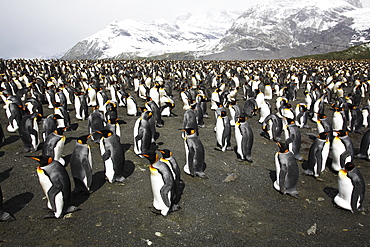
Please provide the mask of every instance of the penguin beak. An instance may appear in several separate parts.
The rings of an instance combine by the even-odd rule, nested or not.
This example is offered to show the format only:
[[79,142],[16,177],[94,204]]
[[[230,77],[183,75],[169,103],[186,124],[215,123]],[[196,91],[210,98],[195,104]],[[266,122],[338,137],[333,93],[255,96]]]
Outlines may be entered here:
[[36,157],[30,156],[25,156],[27,157],[37,161],[40,161],[40,159]]

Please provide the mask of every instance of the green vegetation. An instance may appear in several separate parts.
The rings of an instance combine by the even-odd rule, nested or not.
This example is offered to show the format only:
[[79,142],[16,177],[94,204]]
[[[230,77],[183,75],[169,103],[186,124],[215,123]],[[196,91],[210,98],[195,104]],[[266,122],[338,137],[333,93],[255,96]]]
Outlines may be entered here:
[[370,59],[370,42],[359,45],[355,46],[354,46],[342,51],[333,52],[322,54],[308,55],[299,57],[291,58],[294,59],[330,59],[341,60],[362,59]]

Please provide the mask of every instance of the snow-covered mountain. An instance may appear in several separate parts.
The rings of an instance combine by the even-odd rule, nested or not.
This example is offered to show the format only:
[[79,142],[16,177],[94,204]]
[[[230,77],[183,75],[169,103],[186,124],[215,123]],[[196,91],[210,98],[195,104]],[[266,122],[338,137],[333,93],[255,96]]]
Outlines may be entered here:
[[64,59],[97,59],[119,57],[125,58],[134,57],[147,57],[170,53],[186,51],[195,51],[202,52],[210,50],[224,35],[226,31],[230,28],[234,21],[242,12],[228,12],[224,10],[211,10],[204,14],[196,15],[189,14],[178,17],[175,22],[171,22],[164,19],[157,20],[150,23],[145,23],[127,19],[121,22],[114,22],[110,24],[104,29],[78,43],[65,54]]
[[[163,19],[147,23],[138,22],[133,20],[126,20],[109,24],[106,28],[79,42],[64,55],[62,59],[98,59],[109,58],[120,59],[140,57],[149,57],[172,53],[185,53],[192,58],[215,59],[275,59],[341,50],[354,45],[370,41],[370,8],[363,8],[359,0],[274,0],[268,3],[255,5],[242,12],[233,12],[214,10],[209,11],[201,15],[188,14],[177,18],[174,23]],[[181,59],[182,54],[175,57]]]

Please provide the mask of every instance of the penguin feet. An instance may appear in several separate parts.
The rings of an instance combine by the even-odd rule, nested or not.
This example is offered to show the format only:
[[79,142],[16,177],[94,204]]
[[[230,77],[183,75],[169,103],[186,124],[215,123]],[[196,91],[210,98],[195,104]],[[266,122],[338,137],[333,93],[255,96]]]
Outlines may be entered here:
[[296,156],[295,159],[299,161],[303,161],[302,162],[306,160],[301,156],[299,155],[300,156]]
[[193,174],[195,175],[193,176],[199,177],[204,179],[208,179],[208,178],[205,174],[204,172],[197,172]]
[[303,174],[307,175],[308,176],[314,176],[314,172],[309,170],[304,170]]
[[16,219],[8,213],[7,212],[3,212],[0,216],[0,221],[13,221]]
[[66,213],[72,213],[77,211],[80,210],[79,208],[73,205],[72,205],[68,207],[66,211]]
[[122,176],[118,178],[117,177],[115,181],[121,183],[122,183],[126,180],[125,177]]
[[289,192],[284,192],[284,194],[291,196],[297,199],[299,198],[298,192],[296,191],[293,191]]
[[247,158],[244,160],[250,163],[254,163],[253,162],[252,158]]
[[171,212],[177,211],[181,210],[181,208],[178,204],[174,204],[171,208]]
[[161,210],[159,210],[153,207],[150,207],[150,211],[155,214],[160,215],[161,215]]
[[318,181],[323,182],[327,181],[326,180],[316,176],[313,177]]

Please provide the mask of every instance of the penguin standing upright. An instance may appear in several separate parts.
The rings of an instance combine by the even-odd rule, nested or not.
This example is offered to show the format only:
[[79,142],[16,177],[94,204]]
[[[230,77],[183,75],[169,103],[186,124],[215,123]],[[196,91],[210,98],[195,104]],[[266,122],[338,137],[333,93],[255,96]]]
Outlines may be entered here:
[[263,132],[260,134],[264,137],[270,140],[275,141],[280,141],[281,139],[281,135],[283,130],[282,121],[280,117],[279,117],[274,113],[273,113],[268,116],[267,116],[262,124],[262,128]]
[[63,165],[65,165],[65,161],[62,157],[62,155],[64,148],[66,138],[64,135],[65,128],[57,128],[53,132],[49,134],[44,143],[42,149],[42,155],[45,156],[49,156]]
[[152,130],[151,126],[149,122],[150,118],[152,118],[152,113],[151,111],[147,111],[145,110],[141,115],[135,122],[133,134],[134,134],[134,150],[135,154],[139,156],[140,158],[142,153],[148,153],[152,148]]
[[104,105],[104,109],[103,113],[105,121],[106,122],[108,122],[108,120],[116,120],[118,118],[117,105],[115,103],[108,100]]
[[308,110],[307,105],[303,103],[300,103],[296,105],[295,113],[296,117],[296,123],[299,128],[309,128],[308,124],[307,126],[308,118],[308,114],[309,114]]
[[22,118],[22,114],[21,110],[22,106],[12,102],[4,105],[4,106],[8,120],[8,123],[7,130],[12,133],[16,132],[19,128],[20,123]]
[[155,120],[155,126],[160,128],[163,127],[164,123],[164,122],[161,117],[161,114],[160,109],[156,102],[148,98],[148,100],[145,105],[147,109],[153,113],[153,120]]
[[343,168],[339,170],[338,175],[338,193],[334,199],[334,203],[338,206],[344,209],[349,210],[353,213],[359,211],[363,211],[362,204],[364,199],[365,189],[365,183],[362,175],[352,162],[348,162]]
[[38,124],[41,120],[41,115],[36,113],[34,114],[25,114],[22,118],[19,128],[19,133],[22,141],[24,145],[24,151],[27,152],[32,152],[37,151],[38,147],[40,143],[39,133],[39,129]]
[[361,140],[360,147],[360,152],[354,156],[357,158],[365,159],[370,160],[370,130],[368,130],[363,136]]
[[346,131],[347,129],[347,118],[343,108],[339,108],[337,107],[336,106],[335,111],[333,114],[332,121],[332,125],[333,131]]
[[207,178],[204,172],[206,168],[204,147],[195,129],[189,128],[187,129],[183,129],[182,138],[184,139],[184,143],[186,154],[186,163],[183,169],[184,169],[185,173],[192,176],[197,176],[203,178]]
[[91,113],[90,114],[88,118],[88,130],[89,134],[92,134],[91,138],[94,142],[99,143],[101,135],[97,132],[103,130],[105,126],[105,122],[103,114],[100,112],[97,106],[93,107],[93,112]]
[[231,136],[231,128],[230,121],[227,115],[226,111],[222,110],[220,116],[217,117],[216,124],[216,132],[217,146],[220,150],[224,152],[228,150],[231,150],[230,144]]
[[50,114],[43,120],[42,127],[42,138],[44,142],[45,142],[47,138],[50,133],[54,132],[55,129],[57,129],[57,119],[61,119],[60,115]]
[[271,107],[269,102],[265,100],[265,102],[264,100],[261,104],[260,110],[259,108],[260,117],[258,122],[261,123],[263,123],[267,116],[269,116],[271,113]]
[[183,128],[186,129],[190,128],[195,129],[198,134],[198,126],[196,114],[192,106],[191,108],[185,111],[183,118]]
[[239,116],[235,126],[236,151],[238,158],[239,158],[244,161],[253,162],[251,154],[254,138],[253,132],[247,121],[246,117],[243,113],[241,116]]
[[127,115],[132,116],[137,116],[138,111],[137,110],[137,102],[135,98],[130,94],[128,93],[126,97],[126,103],[127,111]]
[[48,201],[47,207],[55,213],[52,215],[47,215],[43,218],[49,218],[51,217],[60,218],[64,216],[64,214],[73,212],[77,210],[77,207],[70,205],[71,191],[71,186],[69,177],[67,172],[63,165],[49,156],[28,156],[28,157],[37,161],[41,164],[37,167],[37,172],[40,184]]
[[70,117],[69,113],[66,108],[59,103],[55,103],[54,112],[54,114],[61,116],[61,119],[57,119],[57,127],[60,128],[70,127],[71,126],[70,121]]
[[116,134],[117,136],[121,137],[121,133],[120,124],[118,123],[118,119],[112,119],[108,120],[104,128],[105,130],[109,130],[113,132],[112,133]]
[[335,136],[333,139],[331,148],[332,158],[332,168],[334,171],[338,171],[343,168],[346,163],[351,162],[353,161],[354,157],[354,147],[351,138],[349,137],[347,132],[343,131],[339,132],[335,132]]
[[102,158],[105,168],[105,175],[109,183],[120,182],[122,183],[125,179],[123,175],[125,162],[125,156],[124,151],[121,145],[119,137],[108,130],[102,130],[100,132],[102,136],[100,140],[100,149]]
[[34,98],[30,98],[26,100],[24,104],[24,108],[31,114],[41,114],[39,115],[43,116],[43,109],[42,105],[38,99]]
[[228,107],[230,115],[230,124],[231,126],[235,126],[236,121],[238,121],[238,118],[241,114],[241,109],[239,103],[238,105],[235,99],[233,99],[229,102]]
[[305,159],[300,155],[301,143],[301,135],[300,131],[298,127],[295,123],[295,119],[286,118],[287,124],[288,125],[284,126],[285,139],[289,149],[294,155],[295,159],[302,161]]
[[75,104],[75,115],[77,119],[82,120],[86,120],[88,117],[89,116],[88,111],[88,107],[86,98],[84,93],[80,92],[76,92],[75,95],[74,106]]
[[356,133],[362,133],[361,131],[363,123],[363,117],[361,109],[355,106],[356,105],[351,105],[350,108],[348,116],[348,123],[349,123],[347,127],[349,131],[353,131]]
[[71,156],[70,163],[71,171],[75,186],[73,191],[76,193],[82,192],[89,193],[91,189],[92,179],[92,158],[90,146],[87,143],[88,138],[89,140],[90,135],[86,135],[78,138],[77,140]]
[[173,203],[174,195],[174,189],[175,183],[173,175],[170,169],[167,164],[160,160],[158,154],[154,152],[151,152],[147,154],[141,154],[146,158],[147,158],[150,163],[149,169],[150,169],[151,186],[153,195],[153,207],[154,207],[152,211],[155,213],[161,214],[164,216],[168,215],[170,212],[175,210],[178,208],[174,208],[174,201]]
[[326,166],[327,159],[329,155],[330,148],[330,144],[328,132],[323,132],[321,133],[320,133],[311,146],[309,151],[308,164],[307,169],[303,172],[307,175],[310,175],[315,177],[319,177],[321,173],[325,170]]
[[177,206],[181,198],[181,196],[185,187],[185,184],[181,178],[181,173],[180,168],[178,164],[171,151],[167,149],[162,149],[164,150],[157,150],[162,153],[162,157],[160,160],[167,164],[171,171],[173,175],[174,179],[174,185],[173,204]]
[[298,192],[296,188],[299,176],[299,170],[297,162],[294,157],[294,155],[288,148],[286,144],[280,142],[276,142],[280,149],[275,155],[276,176],[277,178],[273,185],[276,190],[284,194],[287,194],[297,198]]

